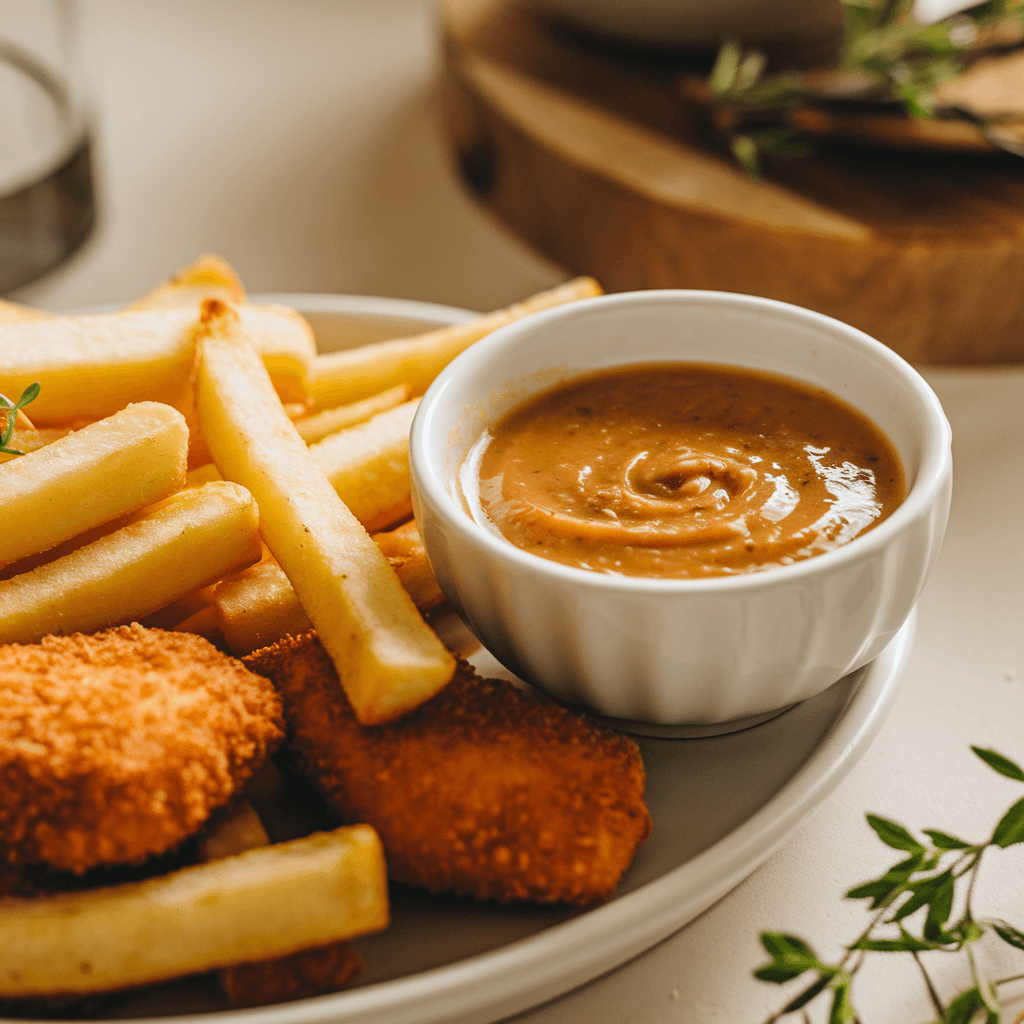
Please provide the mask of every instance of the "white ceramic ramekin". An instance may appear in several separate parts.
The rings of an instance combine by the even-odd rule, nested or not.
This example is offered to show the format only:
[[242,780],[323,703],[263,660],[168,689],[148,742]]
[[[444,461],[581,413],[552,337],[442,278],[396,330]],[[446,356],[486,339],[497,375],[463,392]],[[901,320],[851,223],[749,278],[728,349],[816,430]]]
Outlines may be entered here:
[[[936,396],[913,368],[888,348],[846,324],[789,304],[730,293],[672,290],[608,295],[531,315],[492,334],[463,353],[436,379],[421,402],[411,433],[410,448],[416,514],[432,566],[443,591],[481,641],[506,667],[562,701],[616,718],[666,725],[723,723],[767,713],[814,695],[878,655],[910,614],[937,557],[948,514],[951,484],[951,431]],[[532,393],[589,371],[621,364],[693,360],[773,371],[824,388],[862,411],[886,433],[902,458],[908,489],[905,501],[880,525],[835,551],[784,567],[732,577],[670,580],[611,576],[567,566],[530,554],[476,523],[464,507],[457,475],[468,451],[485,427]]]

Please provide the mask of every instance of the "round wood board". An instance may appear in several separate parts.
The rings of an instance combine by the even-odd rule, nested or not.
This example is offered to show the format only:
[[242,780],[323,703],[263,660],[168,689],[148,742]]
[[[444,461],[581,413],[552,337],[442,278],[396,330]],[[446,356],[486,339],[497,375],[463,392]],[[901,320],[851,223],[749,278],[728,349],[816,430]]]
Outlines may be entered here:
[[679,86],[684,69],[663,54],[639,56],[566,31],[514,0],[444,0],[445,58],[442,110],[448,142],[461,178],[473,195],[519,235],[570,272],[594,275],[608,291],[672,287],[716,289],[761,295],[802,305],[847,322],[880,339],[912,362],[933,364],[1014,362],[1024,359],[1024,160],[1009,156],[973,156],[830,147],[810,157],[774,162],[761,182],[753,181],[706,143]]

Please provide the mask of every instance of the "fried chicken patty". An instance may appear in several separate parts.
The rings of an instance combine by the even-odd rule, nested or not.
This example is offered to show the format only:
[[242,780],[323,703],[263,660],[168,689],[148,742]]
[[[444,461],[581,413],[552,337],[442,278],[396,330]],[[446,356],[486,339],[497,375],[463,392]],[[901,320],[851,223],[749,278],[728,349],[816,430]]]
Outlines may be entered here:
[[197,831],[215,809],[225,804],[283,738],[281,703],[271,684],[196,635],[148,629],[134,623],[93,635],[49,636],[36,645],[0,645],[0,859],[10,864],[42,864],[80,874],[100,865],[133,864],[172,848]]
[[282,695],[288,728],[287,751],[341,821],[371,823],[381,835],[391,878],[436,892],[447,891],[500,901],[523,900],[585,904],[609,898],[651,827],[643,797],[644,769],[636,744],[501,680],[483,680],[464,662],[446,689],[405,718],[382,726],[362,728],[347,701],[331,661],[314,635],[285,639],[245,658],[247,665],[270,676]]

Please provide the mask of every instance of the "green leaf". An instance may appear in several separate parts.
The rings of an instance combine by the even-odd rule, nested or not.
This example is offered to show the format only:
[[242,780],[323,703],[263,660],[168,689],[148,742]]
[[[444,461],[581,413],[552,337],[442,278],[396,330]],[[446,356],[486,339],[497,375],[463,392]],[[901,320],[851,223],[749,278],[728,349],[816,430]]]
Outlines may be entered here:
[[905,887],[912,874],[921,867],[924,853],[923,849],[911,857],[895,865],[881,878],[851,889],[846,894],[848,898],[872,898],[871,910],[882,906],[901,889]]
[[736,160],[750,176],[756,180],[761,180],[760,156],[756,142],[748,135],[738,134],[731,139],[730,147]]
[[1024,950],[1024,933],[1014,927],[1005,921],[1000,920],[992,922],[993,929],[1000,938],[1005,942],[1019,949]]
[[971,844],[938,830],[926,829],[925,834],[929,836],[934,846],[942,850],[969,849]]
[[1019,843],[1024,841],[1024,797],[1009,809],[997,825],[992,836],[991,842],[1003,848]]
[[987,1024],[998,1024],[998,1014],[994,1014],[987,1008],[977,986],[960,994],[948,1005],[945,1015],[945,1024],[970,1024],[982,1019]]
[[736,40],[725,40],[719,50],[718,55],[708,81],[708,87],[713,94],[721,96],[727,94],[734,86],[742,55],[741,48]]
[[849,982],[844,982],[836,987],[829,1018],[829,1024],[851,1024],[856,1021],[857,1017],[849,998]]
[[869,824],[876,832],[881,840],[887,845],[895,849],[903,850],[911,853],[926,852],[925,847],[915,839],[903,826],[869,813],[866,817]]
[[21,408],[36,400],[40,392],[41,388],[40,382],[36,381],[29,385],[23,392],[20,399],[15,406],[16,409]]
[[955,885],[955,881],[950,870],[938,876],[936,890],[930,901],[923,932],[925,938],[934,942],[941,941],[944,936],[943,927],[948,920],[951,912]]
[[808,970],[818,970],[835,973],[834,969],[821,964],[813,950],[802,940],[793,936],[775,932],[763,932],[760,937],[762,944],[772,958],[772,962],[755,971],[755,977],[763,981],[780,984],[798,976]]
[[972,751],[992,768],[999,773],[1016,781],[1024,782],[1024,771],[1014,762],[993,750],[971,746]]
[[910,916],[922,907],[931,902],[937,891],[940,884],[938,878],[927,878],[912,884],[908,888],[912,895],[907,901],[903,903],[889,919],[890,923],[900,921]]

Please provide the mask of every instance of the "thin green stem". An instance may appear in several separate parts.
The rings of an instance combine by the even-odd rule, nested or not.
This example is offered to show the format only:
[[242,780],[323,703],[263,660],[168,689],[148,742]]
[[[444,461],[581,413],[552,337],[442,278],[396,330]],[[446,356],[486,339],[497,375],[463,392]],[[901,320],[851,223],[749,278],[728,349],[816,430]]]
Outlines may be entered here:
[[945,1020],[945,1010],[940,1000],[932,981],[923,964],[917,951],[912,951],[913,958],[920,970],[922,975],[931,1001],[937,1012],[940,1021]]
[[975,884],[978,877],[981,860],[986,847],[982,846],[978,851],[972,866],[973,873],[968,888],[965,903],[965,914],[968,920],[973,920],[971,908],[971,903]]

